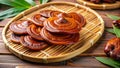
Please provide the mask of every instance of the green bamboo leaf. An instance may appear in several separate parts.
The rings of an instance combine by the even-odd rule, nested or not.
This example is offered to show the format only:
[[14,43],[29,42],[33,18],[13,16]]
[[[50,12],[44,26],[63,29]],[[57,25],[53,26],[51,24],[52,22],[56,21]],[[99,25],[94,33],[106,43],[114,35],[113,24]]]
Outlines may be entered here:
[[21,5],[17,4],[11,0],[0,0],[0,4],[2,4],[14,7],[21,7]]
[[15,12],[15,13],[8,15],[1,17],[0,16],[0,20],[4,19],[15,16],[16,15],[20,13],[21,12]]
[[32,6],[35,6],[37,4],[32,0],[24,0]]
[[30,4],[24,0],[12,0],[12,2],[13,2],[21,6],[21,7],[28,8],[32,5]]
[[106,15],[113,20],[119,20],[120,18],[120,17],[114,15],[108,14]]
[[114,30],[112,29],[106,29],[106,31],[111,32],[109,33],[115,34]]
[[48,2],[50,0],[39,0],[40,4],[44,4]]
[[119,68],[120,66],[120,62],[112,59],[111,58],[103,57],[95,57],[97,60],[105,64],[115,68]]
[[7,18],[12,17],[24,10],[26,9],[24,8],[11,8],[5,11],[1,12],[0,13],[0,20]]
[[114,31],[117,37],[120,38],[120,29],[118,27],[114,26],[113,27]]
[[17,7],[28,8],[32,6],[36,5],[34,1],[32,0],[0,0],[0,3],[3,4],[14,7]]
[[11,14],[15,12],[19,12],[25,10],[25,8],[10,8],[10,9],[0,12],[0,17],[4,17],[3,16]]

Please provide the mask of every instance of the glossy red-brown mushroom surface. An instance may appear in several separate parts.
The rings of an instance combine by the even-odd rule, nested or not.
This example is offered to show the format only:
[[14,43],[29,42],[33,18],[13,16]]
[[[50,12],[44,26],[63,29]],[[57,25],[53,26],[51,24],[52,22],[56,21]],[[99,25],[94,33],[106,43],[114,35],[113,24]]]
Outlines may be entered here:
[[41,50],[47,47],[48,45],[46,42],[40,41],[34,39],[30,36],[22,36],[20,40],[20,43],[27,48],[31,50]]
[[33,15],[32,19],[33,23],[37,25],[37,26],[41,26],[42,28],[43,24],[43,23],[47,18],[39,14],[34,14],[36,15]]
[[27,34],[27,27],[33,22],[26,20],[20,20],[13,22],[10,26],[10,30],[14,32],[16,34]]
[[64,45],[73,44],[77,42],[78,42],[79,38],[79,33],[71,34],[57,34],[51,33],[44,28],[42,28],[41,32],[41,36],[47,41],[54,44]]
[[115,37],[117,38],[113,38],[109,40],[105,46],[104,51],[106,54],[108,56],[117,60],[120,60],[120,38]]
[[42,16],[47,18],[52,17],[54,17],[63,12],[52,10],[42,10],[41,12],[40,10],[40,15],[42,15]]
[[35,39],[39,40],[43,40],[43,39],[40,34],[41,29],[42,28],[37,26],[33,24],[31,25],[27,28],[27,30],[28,34]]
[[12,33],[10,38],[12,42],[19,44],[20,44],[20,35],[19,35]]
[[69,13],[68,12],[69,16],[70,16],[79,22],[81,26],[85,26],[86,22],[85,18],[80,14],[73,12]]
[[81,26],[82,27],[78,21],[73,18],[66,17],[64,16],[60,16],[59,18],[57,17],[53,17],[47,18],[49,19],[45,21],[44,26],[48,31],[56,33],[65,33],[72,34],[77,33],[81,30]]

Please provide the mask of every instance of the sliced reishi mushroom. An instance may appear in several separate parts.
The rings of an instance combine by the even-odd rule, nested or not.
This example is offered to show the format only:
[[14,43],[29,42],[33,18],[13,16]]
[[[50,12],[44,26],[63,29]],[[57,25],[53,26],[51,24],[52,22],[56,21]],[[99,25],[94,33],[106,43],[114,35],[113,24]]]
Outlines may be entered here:
[[[63,15],[63,16],[59,16],[59,17],[50,17],[50,18],[48,18],[49,19],[44,22],[44,26],[49,31],[54,33],[68,33],[68,34],[74,34],[74,33],[78,33],[81,30],[81,28],[82,27],[81,24],[78,21],[73,18],[66,17],[66,15],[65,14],[60,14],[60,15]],[[65,15],[65,16],[64,16]]]
[[27,30],[26,32],[27,27],[33,22],[26,20],[19,20],[17,21],[16,21],[11,24],[10,25],[10,30],[14,32],[13,33],[21,35],[22,34],[27,34]]
[[20,44],[20,35],[19,35],[12,33],[11,36],[11,41],[15,43]]
[[41,50],[47,47],[48,45],[46,42],[40,41],[34,39],[30,36],[29,35],[27,36],[21,36],[20,41],[21,44],[27,48],[31,50]]
[[41,40],[42,42],[43,39],[40,34],[40,32],[42,28],[37,26],[34,24],[30,25],[27,29],[27,33],[32,37],[37,40]]
[[78,42],[79,38],[79,33],[71,34],[64,34],[66,33],[62,34],[58,34],[52,33],[48,31],[44,28],[42,28],[41,33],[40,33],[43,38],[47,41],[54,44],[58,44],[62,45],[73,44],[77,42]]

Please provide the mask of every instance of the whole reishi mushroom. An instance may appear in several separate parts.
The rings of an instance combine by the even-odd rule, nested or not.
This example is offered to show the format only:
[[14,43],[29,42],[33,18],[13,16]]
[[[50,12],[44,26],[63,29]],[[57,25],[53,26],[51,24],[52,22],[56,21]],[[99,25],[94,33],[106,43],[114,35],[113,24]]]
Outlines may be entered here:
[[106,54],[108,56],[114,59],[119,60],[120,60],[120,38],[115,37],[115,38],[110,39],[105,46],[104,51]]
[[113,21],[113,25],[114,25],[119,28],[120,28],[120,18],[119,20],[115,20]]

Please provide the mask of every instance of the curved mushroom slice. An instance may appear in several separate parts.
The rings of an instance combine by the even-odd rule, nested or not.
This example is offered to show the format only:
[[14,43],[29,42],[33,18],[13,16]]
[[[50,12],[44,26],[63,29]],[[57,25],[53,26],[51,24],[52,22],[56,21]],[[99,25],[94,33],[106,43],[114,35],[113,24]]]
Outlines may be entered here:
[[82,27],[78,21],[72,18],[71,18],[64,16],[64,14],[60,14],[63,16],[59,16],[59,18],[57,17],[53,17],[47,18],[49,19],[44,22],[44,26],[48,31],[56,33],[65,33],[72,34],[77,33],[81,30],[81,26]]
[[74,13],[76,12],[72,12],[67,14],[79,22],[82,27],[85,26],[86,22],[85,18],[80,14]]
[[16,21],[10,25],[10,30],[14,32],[13,33],[21,35],[22,34],[27,34],[27,27],[33,22],[26,20],[18,20],[20,21]]
[[12,42],[19,44],[20,44],[20,35],[19,35],[12,33],[10,38]]
[[28,34],[35,39],[43,41],[43,39],[40,34],[40,32],[42,28],[37,26],[33,24],[31,25],[27,28],[27,30]]
[[20,43],[27,48],[31,50],[37,51],[35,50],[41,50],[47,47],[48,45],[46,42],[40,41],[34,39],[30,36],[22,36],[20,40]]
[[42,28],[41,32],[41,36],[47,41],[54,44],[64,45],[73,44],[77,42],[78,42],[79,38],[79,33],[71,34],[57,34],[51,33],[44,28]]
[[54,17],[63,12],[52,10],[42,10],[41,12],[40,10],[40,15],[41,15],[47,18],[52,17]]
[[39,14],[35,14],[31,19],[32,22],[33,20],[33,23],[37,25],[38,26],[39,26],[43,27],[43,23],[47,18]]

